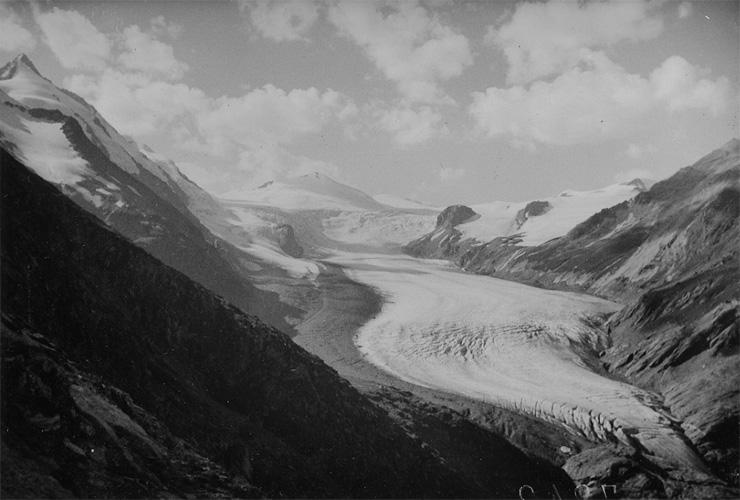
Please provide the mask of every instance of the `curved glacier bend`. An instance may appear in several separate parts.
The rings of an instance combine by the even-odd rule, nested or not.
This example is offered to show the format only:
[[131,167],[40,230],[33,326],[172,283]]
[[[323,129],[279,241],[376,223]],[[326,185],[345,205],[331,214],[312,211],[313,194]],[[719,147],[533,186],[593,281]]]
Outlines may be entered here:
[[675,420],[665,411],[655,395],[630,385],[603,377],[589,369],[579,354],[603,349],[606,339],[603,333],[590,325],[594,319],[619,310],[618,304],[590,296],[544,290],[487,277],[466,274],[435,261],[420,261],[404,256],[337,254],[331,261],[345,267],[351,278],[376,288],[387,299],[380,314],[362,327],[355,338],[358,348],[371,363],[407,382],[472,397],[556,423],[593,441],[619,441],[637,448],[666,464],[706,472],[705,466],[687,442]]

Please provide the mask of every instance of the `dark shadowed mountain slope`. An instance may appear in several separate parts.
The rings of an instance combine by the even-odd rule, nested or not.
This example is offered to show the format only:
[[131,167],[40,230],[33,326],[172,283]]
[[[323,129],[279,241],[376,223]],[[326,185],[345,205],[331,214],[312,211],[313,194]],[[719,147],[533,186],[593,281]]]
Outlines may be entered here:
[[[119,236],[3,151],[0,157],[2,198],[3,428],[3,491],[18,496],[151,497],[167,495],[223,497],[265,495],[279,497],[491,497],[491,491],[463,479],[416,438],[411,438],[385,414],[317,358],[308,354],[282,333],[245,314]],[[524,481],[548,484],[563,480],[505,443],[497,443],[508,458],[496,472],[496,495],[511,498]]]
[[451,256],[467,271],[543,286],[587,292],[622,302],[627,306],[610,319],[611,347],[600,354],[602,366],[634,383],[655,389],[665,397],[665,405],[681,420],[684,431],[719,475],[738,485],[738,434],[740,410],[740,357],[738,353],[738,306],[740,299],[740,140],[736,139],[628,201],[599,212],[570,231],[566,236],[534,247],[524,247],[502,237],[479,246],[464,249]]

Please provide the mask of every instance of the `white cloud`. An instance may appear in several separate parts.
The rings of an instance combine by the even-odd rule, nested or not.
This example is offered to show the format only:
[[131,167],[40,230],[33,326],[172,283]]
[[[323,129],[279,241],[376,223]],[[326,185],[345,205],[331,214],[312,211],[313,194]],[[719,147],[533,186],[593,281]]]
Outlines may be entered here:
[[430,12],[416,2],[407,1],[395,3],[363,2],[338,2],[329,9],[329,19],[343,34],[353,40],[364,49],[367,56],[388,79],[396,83],[403,96],[413,102],[439,103],[452,101],[441,89],[440,82],[459,76],[473,61],[467,38],[442,23],[437,15]]
[[0,50],[13,53],[32,51],[36,45],[36,41],[33,35],[22,24],[19,16],[4,4],[0,1]]
[[634,159],[638,159],[642,157],[643,151],[641,147],[636,144],[632,143],[630,143],[626,152],[629,157]]
[[347,119],[357,112],[355,106],[339,93],[330,89],[322,93],[314,88],[285,91],[270,85],[252,91],[240,97],[209,98],[202,91],[183,84],[160,81],[139,73],[127,73],[109,68],[98,77],[79,75],[64,80],[65,86],[90,101],[122,133],[146,142],[146,137],[179,126],[191,129],[193,134],[210,153],[222,156],[233,154],[241,148],[290,143],[302,135],[318,132],[332,121]]
[[634,160],[639,160],[643,159],[645,155],[650,154],[657,152],[657,148],[655,146],[651,145],[640,146],[640,145],[634,143],[630,143],[627,148],[626,152],[627,156],[628,156]]
[[585,67],[573,67],[550,82],[536,81],[528,87],[516,86],[504,89],[492,87],[483,92],[473,92],[473,101],[468,110],[482,132],[491,137],[501,136],[509,138],[515,145],[532,146],[537,143],[564,145],[596,143],[630,135],[649,125],[647,118],[656,112],[679,111],[689,108],[701,109],[716,114],[726,108],[729,97],[729,83],[725,77],[713,80],[699,78],[703,73],[678,56],[670,58],[646,78],[628,72],[601,53],[582,50],[580,56]]
[[446,126],[439,127],[443,116],[428,106],[423,106],[417,110],[407,107],[399,107],[388,110],[376,110],[376,116],[380,127],[387,132],[392,134],[395,142],[401,145],[412,145],[424,142],[439,134],[447,131]]
[[656,97],[666,102],[670,111],[680,111],[690,108],[708,110],[714,117],[726,108],[729,99],[730,84],[727,78],[723,77],[713,81],[701,76],[708,76],[710,72],[695,67],[683,58],[678,56],[672,56],[665,61],[649,75],[654,88]]
[[65,79],[64,86],[92,103],[98,110],[121,134],[133,136],[140,140],[158,134],[175,132],[182,133],[182,127],[195,128],[196,117],[209,109],[209,100],[203,92],[183,84],[177,84],[151,79],[142,73],[128,73],[113,69],[107,69],[98,76],[78,75]]
[[465,168],[461,167],[457,168],[447,167],[441,167],[438,173],[438,176],[441,182],[451,182],[460,179],[465,176],[466,172]]
[[680,19],[684,19],[690,17],[693,12],[693,5],[689,2],[682,2],[678,7],[678,15]]
[[128,70],[141,71],[151,74],[156,74],[165,78],[173,80],[181,79],[188,69],[188,65],[175,58],[172,46],[157,40],[152,34],[144,33],[137,25],[131,25],[124,29],[120,40],[126,50],[118,56],[119,63]]
[[296,89],[287,92],[269,84],[237,98],[224,97],[214,100],[209,111],[199,117],[199,130],[208,141],[219,148],[228,143],[233,146],[245,146],[285,144],[290,143],[300,136],[318,132],[333,121],[346,119],[356,113],[356,107],[339,93],[330,89],[321,94],[316,88]]
[[159,36],[166,35],[171,38],[174,39],[178,38],[182,31],[182,26],[177,24],[171,23],[165,20],[164,16],[161,15],[151,20],[151,27],[153,33]]
[[621,41],[636,41],[654,38],[662,31],[662,21],[649,15],[650,3],[638,1],[579,2],[551,0],[545,3],[519,3],[510,21],[497,29],[491,26],[486,37],[487,43],[500,47],[504,52],[509,64],[507,78],[508,84],[521,84],[564,71],[579,64],[581,48],[603,48]]
[[319,13],[319,7],[315,2],[308,0],[261,0],[256,2],[252,1],[240,2],[240,8],[249,10],[250,18],[253,25],[264,37],[279,41],[287,40],[289,41],[306,40],[305,34],[317,20]]
[[44,35],[45,41],[64,68],[72,69],[80,69],[101,70],[105,67],[111,52],[111,44],[107,36],[99,31],[87,18],[75,11],[65,10],[54,7],[50,12],[36,12],[36,20]]

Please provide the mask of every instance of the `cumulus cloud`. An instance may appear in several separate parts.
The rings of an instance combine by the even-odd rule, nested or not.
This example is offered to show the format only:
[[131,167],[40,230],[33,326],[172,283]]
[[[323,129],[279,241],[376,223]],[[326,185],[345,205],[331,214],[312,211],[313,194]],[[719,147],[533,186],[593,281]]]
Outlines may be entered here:
[[69,69],[77,69],[100,70],[104,69],[111,53],[111,44],[109,37],[99,31],[86,17],[75,11],[61,9],[54,7],[51,11],[34,13],[36,20],[44,35],[44,40],[63,66]]
[[64,80],[64,86],[91,102],[102,115],[106,117],[119,132],[139,138],[158,134],[165,130],[169,132],[182,134],[183,127],[195,131],[196,116],[209,110],[209,98],[201,91],[179,83],[172,83],[154,79],[142,73],[132,73],[110,68],[98,75],[75,75]]
[[441,182],[446,183],[458,180],[465,176],[466,172],[465,168],[461,167],[457,168],[447,167],[442,167],[438,172],[438,176]]
[[138,26],[132,25],[124,29],[120,39],[125,51],[118,56],[118,62],[127,70],[141,71],[151,74],[156,74],[168,79],[175,80],[182,78],[188,67],[186,63],[176,60],[172,46],[162,42],[152,34],[142,32]]
[[662,29],[662,20],[649,14],[650,3],[635,1],[583,2],[551,0],[545,3],[520,3],[509,21],[499,28],[490,27],[486,38],[488,43],[502,49],[509,63],[507,78],[508,84],[521,84],[564,71],[579,63],[581,48],[603,48],[622,41],[638,41],[657,37]]
[[[650,154],[657,152],[657,148],[655,146],[651,145],[640,146],[640,145],[634,143],[630,143],[627,148],[626,152],[627,156],[635,160],[639,160],[643,159],[645,155]],[[634,178],[640,176],[635,176]]]
[[682,2],[678,7],[678,18],[683,19],[688,18],[693,12],[693,5],[689,2]]
[[182,26],[167,21],[161,14],[160,16],[156,17],[151,20],[151,28],[153,33],[158,36],[166,35],[173,39],[177,39],[182,31]]
[[128,73],[109,68],[99,76],[76,75],[65,80],[65,86],[90,101],[123,134],[143,137],[159,133],[163,130],[189,128],[193,137],[198,137],[203,151],[222,156],[233,154],[240,148],[291,143],[300,136],[318,132],[331,121],[347,119],[357,112],[355,106],[342,95],[330,89],[322,93],[314,88],[285,91],[269,84],[238,97],[209,98],[202,91],[180,83],[173,83],[154,79],[139,73]]
[[729,99],[730,85],[728,79],[723,77],[713,81],[705,77],[709,77],[709,71],[695,67],[683,58],[679,56],[671,56],[650,74],[650,80],[654,89],[655,97],[665,102],[671,111],[680,111],[691,108],[706,110],[716,116],[726,107]]
[[321,94],[316,88],[302,89],[294,89],[288,92],[271,85],[267,85],[236,98],[222,97],[213,101],[208,112],[201,115],[198,120],[200,133],[219,150],[225,146],[244,146],[249,147],[292,143],[299,136],[318,132],[332,121],[345,119],[356,113],[356,107],[338,92],[329,89]]
[[18,15],[2,2],[0,2],[0,50],[13,53],[22,52],[30,52],[36,47],[36,41],[31,32],[24,27]]
[[440,82],[459,76],[473,61],[467,38],[442,23],[437,15],[415,2],[406,1],[395,3],[363,2],[338,2],[329,8],[329,18],[342,34],[353,40],[364,49],[366,55],[387,78],[395,83],[405,98],[412,102],[441,103],[453,102],[442,90]]
[[442,115],[428,106],[423,106],[416,111],[410,107],[400,107],[387,110],[380,110],[376,112],[379,126],[388,133],[392,134],[395,142],[401,145],[411,145],[425,142],[446,129],[439,126],[442,121]]
[[581,53],[582,65],[569,69],[550,82],[537,80],[528,87],[489,88],[484,92],[473,92],[473,101],[468,110],[482,132],[490,137],[501,136],[509,138],[516,145],[532,146],[537,143],[564,145],[596,143],[628,135],[644,124],[646,116],[656,110],[674,112],[690,108],[701,109],[716,115],[726,107],[729,99],[729,82],[724,77],[713,80],[699,77],[707,74],[691,65],[685,59],[675,56],[668,59],[647,78],[628,72],[600,52]]
[[289,41],[306,40],[305,33],[311,28],[318,18],[319,12],[318,4],[309,0],[261,0],[256,2],[250,1],[240,1],[240,9],[247,9],[253,26],[265,37],[278,41],[288,40]]

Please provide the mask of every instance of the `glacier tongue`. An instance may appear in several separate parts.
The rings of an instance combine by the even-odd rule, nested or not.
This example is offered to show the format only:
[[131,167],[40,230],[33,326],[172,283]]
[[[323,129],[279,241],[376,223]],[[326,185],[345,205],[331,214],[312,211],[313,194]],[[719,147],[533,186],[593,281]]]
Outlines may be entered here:
[[344,267],[353,279],[377,288],[387,301],[380,313],[361,328],[355,339],[356,344],[369,361],[405,381],[479,399],[556,423],[593,441],[619,441],[641,450],[661,464],[705,472],[702,462],[687,443],[677,424],[662,407],[659,399],[651,393],[597,374],[584,361],[605,347],[606,336],[592,324],[620,308],[617,304],[590,296],[544,290],[486,277],[469,275],[434,261],[420,261],[404,256],[337,254],[329,261]]

